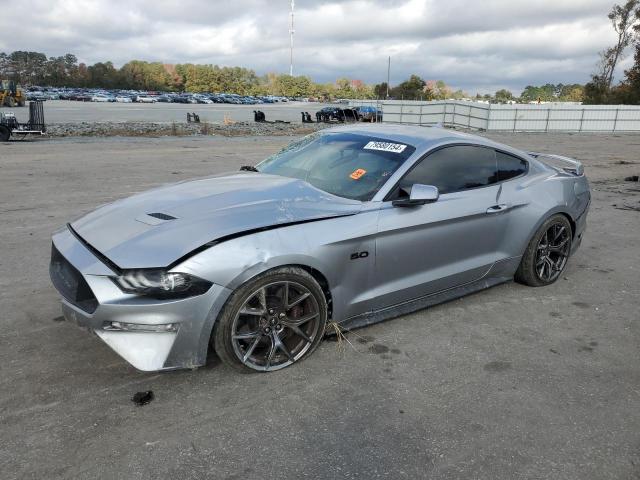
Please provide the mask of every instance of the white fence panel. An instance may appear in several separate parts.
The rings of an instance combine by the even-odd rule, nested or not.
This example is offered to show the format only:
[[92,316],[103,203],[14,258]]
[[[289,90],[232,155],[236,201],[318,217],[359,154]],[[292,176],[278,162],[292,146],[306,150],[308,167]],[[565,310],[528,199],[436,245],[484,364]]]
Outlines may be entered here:
[[616,127],[616,131],[640,131],[640,109],[626,107],[618,109],[618,113]]
[[536,105],[490,105],[482,103],[462,101],[395,101],[350,101],[351,106],[370,105],[382,110],[384,122],[420,125],[432,125],[440,123],[446,126],[495,131],[520,131],[543,132],[555,131],[618,132],[640,132],[640,106],[620,105],[616,106],[608,105],[596,106],[571,103],[555,103]]

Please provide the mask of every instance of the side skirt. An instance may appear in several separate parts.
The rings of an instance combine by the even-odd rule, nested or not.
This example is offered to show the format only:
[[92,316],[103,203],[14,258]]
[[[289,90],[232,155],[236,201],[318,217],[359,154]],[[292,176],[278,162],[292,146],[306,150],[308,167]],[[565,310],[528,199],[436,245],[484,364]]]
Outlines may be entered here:
[[485,277],[470,283],[459,286],[402,303],[379,310],[352,317],[339,322],[340,326],[347,330],[363,327],[417,311],[435,305],[456,299],[487,288],[513,280],[513,276],[488,277]]

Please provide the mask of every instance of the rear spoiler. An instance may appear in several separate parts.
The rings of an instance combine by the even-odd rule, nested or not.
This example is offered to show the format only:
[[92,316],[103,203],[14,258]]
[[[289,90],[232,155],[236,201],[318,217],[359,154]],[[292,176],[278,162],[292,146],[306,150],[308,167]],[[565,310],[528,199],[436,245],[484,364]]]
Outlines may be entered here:
[[526,153],[547,165],[562,171],[576,176],[580,176],[584,175],[584,168],[581,162],[571,158],[558,155],[544,153],[530,152]]

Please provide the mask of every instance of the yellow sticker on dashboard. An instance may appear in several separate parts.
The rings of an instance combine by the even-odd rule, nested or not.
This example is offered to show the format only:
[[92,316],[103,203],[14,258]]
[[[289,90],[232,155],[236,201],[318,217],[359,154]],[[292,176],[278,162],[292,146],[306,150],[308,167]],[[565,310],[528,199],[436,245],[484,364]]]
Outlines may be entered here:
[[362,169],[357,169],[351,173],[350,176],[351,179],[357,180],[366,174],[366,170]]

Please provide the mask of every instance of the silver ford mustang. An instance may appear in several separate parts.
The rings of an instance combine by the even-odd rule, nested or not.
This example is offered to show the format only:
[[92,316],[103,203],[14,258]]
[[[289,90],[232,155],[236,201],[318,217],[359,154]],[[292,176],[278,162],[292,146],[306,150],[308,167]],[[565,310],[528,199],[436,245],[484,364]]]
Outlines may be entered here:
[[224,362],[246,371],[269,371],[284,368],[311,354],[321,341],[329,321],[348,329],[394,317],[514,279],[531,286],[551,285],[562,273],[568,259],[581,243],[590,201],[589,185],[580,162],[560,156],[524,152],[472,135],[440,128],[380,125],[336,127],[302,138],[255,166],[240,171],[161,187],[102,207],[67,226],[53,235],[50,276],[61,296],[65,318],[91,330],[137,369],[148,371],[203,366],[210,345]]

